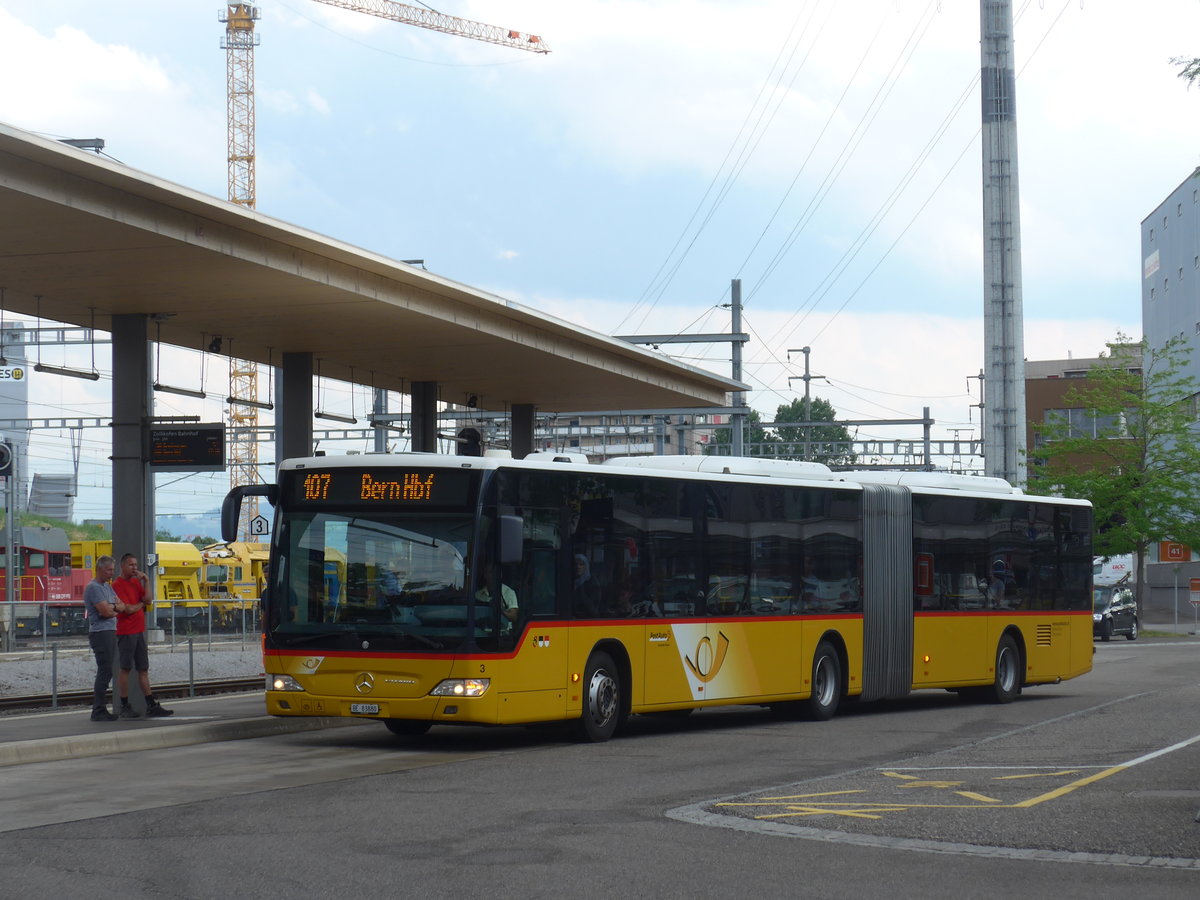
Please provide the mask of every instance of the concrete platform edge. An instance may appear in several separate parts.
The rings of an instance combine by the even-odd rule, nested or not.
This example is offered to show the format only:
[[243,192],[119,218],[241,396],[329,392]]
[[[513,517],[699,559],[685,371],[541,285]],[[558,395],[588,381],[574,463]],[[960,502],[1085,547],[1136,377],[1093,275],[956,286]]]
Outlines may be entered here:
[[134,727],[126,730],[12,742],[0,744],[0,767],[34,763],[89,758],[110,754],[168,748],[215,741],[230,741],[360,724],[360,720],[337,718],[286,718],[263,716],[204,723]]

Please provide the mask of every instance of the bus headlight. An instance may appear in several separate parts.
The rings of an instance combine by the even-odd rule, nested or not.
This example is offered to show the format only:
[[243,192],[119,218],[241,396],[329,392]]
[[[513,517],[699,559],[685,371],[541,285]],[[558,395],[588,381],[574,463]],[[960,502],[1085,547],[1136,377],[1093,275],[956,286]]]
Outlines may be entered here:
[[269,691],[303,691],[304,689],[292,676],[283,674],[266,674],[266,689]]
[[462,679],[447,679],[442,681],[430,692],[431,696],[448,697],[480,697],[487,691],[490,685],[490,679],[484,678],[464,678]]

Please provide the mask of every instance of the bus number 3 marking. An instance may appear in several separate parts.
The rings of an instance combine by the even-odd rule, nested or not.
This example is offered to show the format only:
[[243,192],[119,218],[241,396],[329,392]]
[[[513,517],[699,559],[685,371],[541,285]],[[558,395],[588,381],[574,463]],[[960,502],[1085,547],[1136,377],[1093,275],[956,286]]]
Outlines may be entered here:
[[713,680],[720,671],[728,651],[729,639],[723,632],[718,632],[718,637],[716,649],[714,654],[711,639],[707,636],[702,637],[698,643],[695,652],[695,661],[689,657],[685,657],[685,663],[694,676],[702,683],[707,683]]

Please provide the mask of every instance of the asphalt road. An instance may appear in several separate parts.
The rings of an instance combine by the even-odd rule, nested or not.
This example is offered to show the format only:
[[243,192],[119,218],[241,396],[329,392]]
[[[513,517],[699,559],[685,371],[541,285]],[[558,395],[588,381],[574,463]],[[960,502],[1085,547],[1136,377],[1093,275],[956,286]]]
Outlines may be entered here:
[[604,745],[578,745],[549,729],[435,729],[420,743],[400,743],[377,724],[0,769],[0,896],[23,897],[594,897],[1086,897],[1195,898],[1200,887],[1200,641],[1187,639],[1098,644],[1095,672],[1059,686],[1031,689],[1010,706],[969,705],[944,692],[915,695],[905,702],[861,705],[826,723],[782,722],[755,708],[703,711],[685,720],[637,718],[623,737]]

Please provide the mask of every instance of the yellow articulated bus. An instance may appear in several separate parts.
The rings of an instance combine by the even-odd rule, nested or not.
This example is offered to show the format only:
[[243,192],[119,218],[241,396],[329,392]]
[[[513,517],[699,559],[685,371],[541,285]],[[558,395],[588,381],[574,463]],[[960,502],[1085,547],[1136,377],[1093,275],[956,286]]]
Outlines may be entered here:
[[223,504],[223,528],[233,533],[243,495],[265,495],[276,509],[263,623],[267,712],[281,716],[346,716],[381,720],[395,735],[420,735],[436,724],[505,724],[570,721],[582,740],[607,741],[629,716],[730,704],[761,705],[782,716],[828,719],[844,699],[897,699],[919,689],[948,689],[974,699],[1009,703],[1027,686],[1056,683],[1092,668],[1092,512],[1087,502],[1025,495],[1001,479],[921,473],[836,472],[812,463],[690,456],[628,458],[591,466],[583,457],[537,452],[524,459],[413,455],[293,459],[282,465],[278,484],[236,487]]

